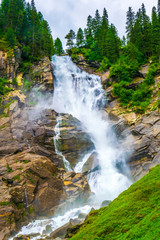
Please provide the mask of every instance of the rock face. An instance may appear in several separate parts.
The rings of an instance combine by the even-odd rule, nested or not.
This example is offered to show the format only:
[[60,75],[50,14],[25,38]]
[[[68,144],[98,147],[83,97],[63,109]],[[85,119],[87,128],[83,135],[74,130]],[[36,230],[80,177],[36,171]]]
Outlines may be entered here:
[[[26,105],[26,97],[18,91],[16,92],[9,97],[13,100],[10,103],[6,102],[6,106],[4,109],[6,115],[2,114],[0,120],[0,139],[1,143],[0,150],[0,240],[8,239],[10,234],[16,231],[24,224],[31,220],[40,216],[53,216],[54,212],[71,204],[88,198],[90,191],[89,186],[85,178],[82,174],[77,174],[73,172],[67,174],[66,172],[62,158],[56,154],[54,144],[54,138],[56,134],[54,129],[57,123],[57,113],[50,109],[46,110],[38,109],[32,106]],[[67,123],[67,116],[69,123],[71,116],[66,115],[65,118]],[[75,118],[70,122],[74,122]]]
[[7,76],[7,78],[11,80],[17,76],[17,72],[21,58],[21,53],[20,49],[16,48],[13,52],[13,50],[8,51],[10,52],[0,51],[0,77]]
[[46,93],[53,92],[53,67],[48,57],[45,57],[40,60],[40,61],[33,64],[30,70],[26,73],[24,73],[23,78],[28,80],[33,83],[33,81],[35,86],[39,86],[39,90],[43,93],[48,92]]
[[[138,117],[134,114],[125,114],[119,115],[119,121],[113,121],[113,118],[111,117],[111,122],[113,123],[113,127],[120,141],[125,145],[126,153],[128,157],[128,164],[130,168],[132,177],[136,180],[138,180],[148,173],[150,168],[155,166],[160,163],[160,114],[157,112],[151,112],[150,116],[145,115]],[[113,116],[113,113],[108,116]]]
[[79,54],[78,59],[74,60],[76,59],[72,59],[80,69],[89,73],[90,74],[92,74],[101,75],[96,72],[96,71],[100,66],[98,62],[94,62],[86,61],[84,57],[82,56],[84,55],[80,55]]

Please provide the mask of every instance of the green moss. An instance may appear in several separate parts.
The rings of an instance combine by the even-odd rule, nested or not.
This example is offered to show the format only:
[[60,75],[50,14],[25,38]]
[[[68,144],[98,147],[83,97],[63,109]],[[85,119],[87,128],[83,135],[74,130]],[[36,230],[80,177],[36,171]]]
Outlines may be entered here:
[[0,202],[0,206],[5,206],[10,205],[10,202]]
[[30,214],[34,213],[34,208],[30,206],[28,209],[28,210]]
[[20,160],[20,163],[22,163],[26,164],[30,162],[30,160]]
[[20,181],[20,174],[16,175],[13,179],[13,181],[18,180],[16,181]]
[[28,172],[27,174],[26,172],[26,175],[30,182],[34,184],[35,182],[31,177]]
[[91,240],[89,239],[96,240],[136,240],[138,239],[143,240],[152,240],[159,239],[160,233],[160,169],[160,165],[151,170],[149,174],[148,174],[140,180],[132,185],[129,189],[120,194],[118,198],[113,201],[108,207],[101,208],[100,210],[92,211],[87,219],[83,225],[75,236],[70,239],[75,240]]
[[16,205],[18,209],[23,209],[24,208],[24,204],[22,203],[17,203]]
[[7,164],[6,168],[7,166],[7,173],[13,172],[13,171],[10,167],[8,163]]

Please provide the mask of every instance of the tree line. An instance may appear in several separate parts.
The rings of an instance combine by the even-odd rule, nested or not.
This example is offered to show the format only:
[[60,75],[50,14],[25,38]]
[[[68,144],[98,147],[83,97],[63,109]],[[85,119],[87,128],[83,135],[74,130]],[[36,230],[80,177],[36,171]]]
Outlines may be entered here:
[[157,8],[153,7],[152,11],[152,15],[151,19],[146,13],[146,9],[144,4],[140,7],[136,14],[130,6],[127,12],[126,31],[127,36],[120,39],[118,35],[117,31],[114,25],[109,23],[108,14],[105,8],[104,9],[102,17],[97,9],[94,17],[89,15],[87,19],[86,29],[79,28],[76,34],[72,29],[65,37],[67,40],[68,52],[73,49],[72,53],[75,54],[81,50],[81,51],[87,60],[94,61],[102,62],[109,66],[116,62],[126,54],[130,55],[134,55],[138,56],[138,61],[142,61],[147,60],[152,57],[155,60],[159,60],[160,52],[160,0],[158,0],[158,4]]
[[0,7],[0,39],[1,43],[6,42],[8,43],[8,47],[13,48],[17,45],[22,51],[22,56],[23,60],[29,61],[33,61],[38,59],[44,56],[52,57],[54,53],[62,54],[63,49],[59,38],[54,41],[51,34],[51,30],[48,23],[44,18],[41,12],[38,12],[35,5],[35,1],[31,0],[31,4],[26,2],[25,0],[2,0]]

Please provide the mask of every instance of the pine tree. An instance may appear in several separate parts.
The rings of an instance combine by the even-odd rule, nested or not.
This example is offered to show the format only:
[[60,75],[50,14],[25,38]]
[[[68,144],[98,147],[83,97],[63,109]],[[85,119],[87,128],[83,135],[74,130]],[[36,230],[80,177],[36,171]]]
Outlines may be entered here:
[[87,19],[87,27],[84,31],[85,35],[86,45],[88,47],[90,47],[93,42],[92,26],[92,22],[93,20],[91,16],[89,15]]
[[84,36],[83,31],[80,27],[77,32],[76,39],[76,43],[77,47],[82,47],[84,43]]
[[126,27],[127,39],[130,41],[132,41],[133,32],[133,28],[135,19],[135,14],[130,6],[129,9],[127,12],[127,16]]
[[58,38],[55,40],[55,46],[54,44],[55,48],[55,54],[61,56],[64,52],[61,40]]
[[104,7],[102,19],[102,23],[101,25],[99,37],[98,41],[100,46],[102,55],[105,56],[106,56],[107,52],[106,44],[107,38],[107,32],[109,27],[108,18],[108,14],[105,8]]
[[153,55],[157,57],[158,58],[159,58],[160,52],[160,24],[158,20],[157,12],[155,7],[153,7],[152,12],[152,43]]
[[145,55],[147,57],[151,56],[152,51],[151,48],[151,26],[149,17],[146,15],[146,11],[145,6],[146,5],[142,4],[142,28],[143,40],[143,44],[142,51]]
[[66,44],[70,50],[74,45],[74,40],[76,37],[75,32],[72,30],[68,31],[70,32],[64,37],[67,39],[67,44]]
[[160,21],[160,0],[158,0],[157,10],[158,14],[158,17]]
[[142,12],[140,8],[137,13],[136,13],[134,26],[132,32],[132,39],[131,43],[132,43],[140,50],[142,49],[143,45],[143,40],[142,25]]
[[114,25],[112,23],[108,30],[107,35],[107,39],[106,44],[107,52],[106,56],[109,60],[111,63],[115,63],[118,57],[119,57],[119,53],[120,39],[118,38],[116,29]]
[[8,28],[6,33],[5,36],[5,40],[9,42],[9,46],[12,48],[14,48],[16,41],[14,33],[12,29],[13,28]]

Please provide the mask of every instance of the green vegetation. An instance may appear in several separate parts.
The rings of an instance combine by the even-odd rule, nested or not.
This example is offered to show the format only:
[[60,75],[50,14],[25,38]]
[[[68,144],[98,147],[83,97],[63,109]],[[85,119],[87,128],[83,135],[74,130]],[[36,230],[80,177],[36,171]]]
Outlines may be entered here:
[[0,202],[0,206],[6,206],[12,204],[9,202]]
[[17,175],[13,178],[13,181],[18,180],[16,181],[20,181],[20,176],[22,175],[19,174]]
[[41,12],[37,12],[34,0],[31,1],[31,4],[27,3],[23,0],[2,0],[0,7],[0,38],[1,42],[5,41],[7,42],[6,47],[13,49],[17,45],[22,51],[22,56],[23,60],[31,61],[35,61],[40,57],[47,56],[51,58],[54,53],[54,45],[52,37],[50,28],[46,20],[45,21]]
[[2,101],[2,97],[8,93],[12,90],[8,85],[9,85],[9,81],[5,78],[0,78],[0,103]]
[[63,53],[64,55],[64,52],[61,40],[58,38],[55,40],[55,54],[61,56]]
[[120,194],[118,198],[111,202],[108,207],[101,208],[100,210],[92,211],[85,222],[75,235],[70,239],[75,240],[91,240],[89,239],[96,240],[138,240],[136,239],[145,240],[152,240],[159,239],[160,233],[160,196],[159,192],[160,186],[160,165],[151,170],[149,174],[148,174],[140,180],[132,185],[129,189]]
[[146,109],[150,103],[150,101],[152,93],[152,89],[151,85],[155,84],[154,83],[154,77],[157,73],[158,67],[158,65],[153,64],[152,66],[151,64],[148,73],[146,77],[143,81],[138,84],[134,84],[131,82],[132,78],[136,77],[137,72],[135,66],[121,65],[114,65],[111,69],[110,76],[116,78],[117,83],[114,84],[113,91],[114,95],[118,97],[122,105],[134,108],[135,111],[139,113],[143,113]]
[[13,172],[12,167],[11,169],[8,163],[7,164],[6,168],[7,166],[7,173]]

